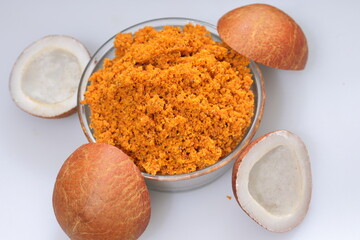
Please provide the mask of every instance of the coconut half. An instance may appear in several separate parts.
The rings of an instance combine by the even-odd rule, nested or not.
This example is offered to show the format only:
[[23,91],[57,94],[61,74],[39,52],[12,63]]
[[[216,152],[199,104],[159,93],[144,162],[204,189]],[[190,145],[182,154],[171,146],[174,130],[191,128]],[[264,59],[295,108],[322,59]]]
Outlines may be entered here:
[[58,118],[67,116],[75,112],[77,101],[76,99],[78,87],[82,73],[90,59],[90,55],[88,51],[81,42],[71,37],[62,35],[51,35],[39,39],[24,50],[15,63],[10,76],[10,92],[14,102],[23,110],[35,116],[46,118]]
[[259,63],[275,68],[290,70],[301,70],[305,68],[308,56],[308,49],[306,37],[300,27],[288,14],[273,6],[265,4],[250,4],[232,10],[225,14],[219,19],[217,28],[221,39],[233,49],[239,53]]
[[232,184],[234,194],[241,208],[253,219],[259,224],[270,231],[277,232],[284,232],[289,230],[301,223],[308,210],[311,197],[312,186],[310,162],[307,150],[301,139],[296,135],[285,130],[278,130],[265,135],[254,141],[244,150],[236,161],[233,168]]

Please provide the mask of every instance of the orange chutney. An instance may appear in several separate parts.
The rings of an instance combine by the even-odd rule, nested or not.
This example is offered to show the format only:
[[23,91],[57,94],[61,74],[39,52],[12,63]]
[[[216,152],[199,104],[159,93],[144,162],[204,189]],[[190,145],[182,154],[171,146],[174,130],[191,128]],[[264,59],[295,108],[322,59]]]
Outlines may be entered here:
[[114,59],[105,59],[103,68],[94,73],[89,79],[90,83],[85,94],[84,104],[88,104],[91,110],[91,125],[97,142],[104,142],[117,146],[130,156],[141,171],[156,175],[169,175],[189,173],[212,165],[231,152],[244,136],[251,122],[254,110],[254,96],[251,90],[252,80],[249,66],[249,59],[235,52],[223,43],[215,42],[204,26],[188,24],[183,27],[166,26],[158,31],[151,27],[146,27],[134,33],[118,33],[114,41],[115,53]]

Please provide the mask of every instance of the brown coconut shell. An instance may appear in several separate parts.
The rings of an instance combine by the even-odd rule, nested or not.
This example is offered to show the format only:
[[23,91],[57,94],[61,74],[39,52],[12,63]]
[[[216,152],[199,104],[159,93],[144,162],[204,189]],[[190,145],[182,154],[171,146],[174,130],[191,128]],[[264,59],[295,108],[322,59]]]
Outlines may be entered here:
[[308,49],[306,37],[298,24],[288,15],[279,9],[273,6],[265,4],[251,4],[230,11],[222,16],[219,20],[217,25],[217,29],[221,39],[224,42],[237,52],[257,62],[275,68],[290,70],[301,70],[305,68],[308,56]]
[[56,180],[53,195],[53,207],[57,220],[64,231],[72,240],[103,240],[136,239],[143,233],[149,223],[150,215],[150,197],[144,180],[139,170],[131,160],[122,151],[115,147],[104,143],[89,143],[80,147],[66,160],[61,168]]

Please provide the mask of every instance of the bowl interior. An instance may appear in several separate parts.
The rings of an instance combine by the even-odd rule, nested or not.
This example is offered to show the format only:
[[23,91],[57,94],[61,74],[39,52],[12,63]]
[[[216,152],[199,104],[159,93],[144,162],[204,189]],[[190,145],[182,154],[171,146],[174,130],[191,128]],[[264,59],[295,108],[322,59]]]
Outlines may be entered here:
[[[260,70],[255,63],[251,61],[250,66],[253,76],[253,83],[251,88],[255,96],[254,113],[251,125],[248,129],[246,135],[233,151],[213,165],[206,168],[191,173],[176,175],[153,175],[146,173],[142,173],[145,178],[160,181],[176,181],[185,180],[201,176],[212,172],[227,165],[227,168],[231,167],[229,163],[233,162],[242,149],[251,139],[254,135],[259,125],[262,115],[265,97],[263,82]],[[89,142],[97,142],[93,135],[93,129],[90,128],[91,118],[90,120],[91,112],[89,106],[80,102],[84,99],[84,94],[89,84],[88,80],[93,73],[102,68],[103,64],[105,58],[113,59],[115,50],[113,46],[113,43],[115,36],[113,36],[99,48],[90,61],[84,71],[81,79],[78,91],[78,112],[81,126]],[[198,20],[183,18],[163,18],[148,21],[138,24],[121,31],[123,33],[134,32],[146,26],[151,26],[157,29],[162,29],[164,25],[181,26],[185,25],[188,23],[199,24],[205,26],[215,41],[221,41],[220,37],[217,34],[216,27],[208,23]]]

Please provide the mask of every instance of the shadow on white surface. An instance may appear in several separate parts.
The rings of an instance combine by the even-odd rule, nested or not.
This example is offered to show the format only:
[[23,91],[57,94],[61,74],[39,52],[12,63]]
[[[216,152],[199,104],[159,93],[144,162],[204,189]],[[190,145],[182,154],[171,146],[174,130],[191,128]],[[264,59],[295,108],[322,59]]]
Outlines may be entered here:
[[266,96],[263,116],[261,121],[260,126],[253,140],[271,131],[278,130],[279,126],[279,122],[281,122],[285,117],[283,111],[283,107],[285,103],[284,100],[284,92],[285,90],[281,82],[281,79],[278,71],[280,70],[275,69],[259,64],[258,64],[263,76],[265,88],[265,96]]
[[169,213],[173,207],[173,198],[176,198],[176,194],[172,193],[152,191],[153,190],[149,191],[151,199],[151,216],[149,224],[144,232],[139,239],[156,239],[160,232],[167,226],[166,222],[170,222],[172,217]]

